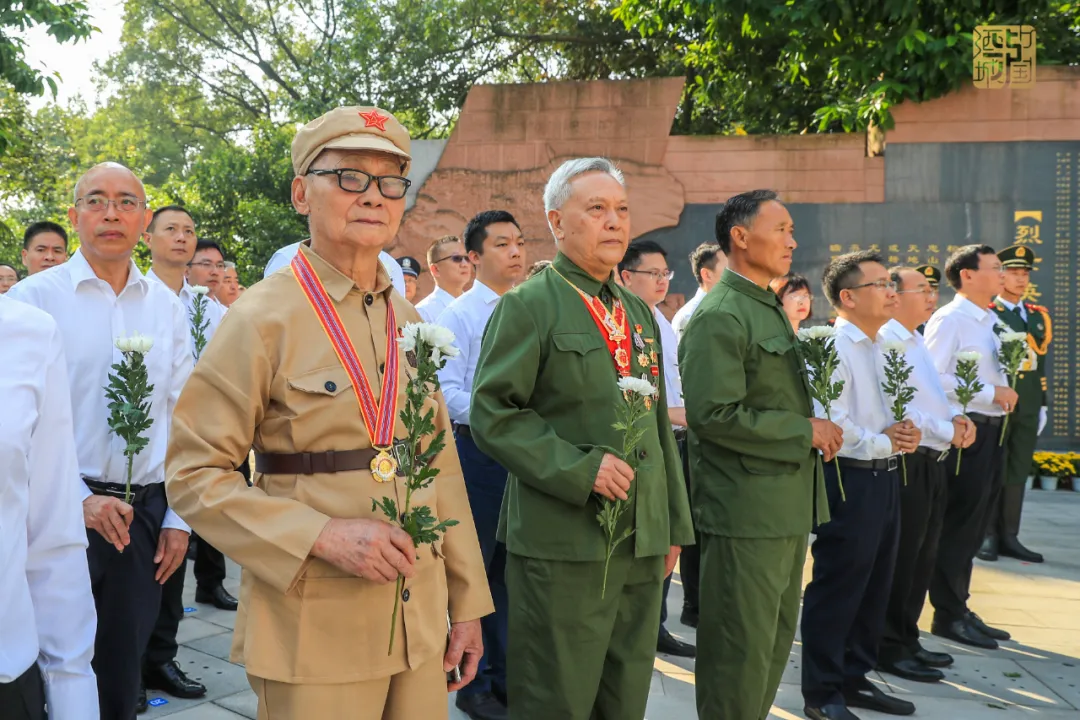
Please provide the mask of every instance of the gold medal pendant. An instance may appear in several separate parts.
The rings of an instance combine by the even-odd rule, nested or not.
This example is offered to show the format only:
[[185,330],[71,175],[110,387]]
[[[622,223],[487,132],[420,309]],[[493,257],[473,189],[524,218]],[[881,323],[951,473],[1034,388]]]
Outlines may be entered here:
[[373,477],[377,482],[384,483],[393,482],[397,471],[397,460],[385,449],[377,449],[377,455],[371,460],[370,469]]

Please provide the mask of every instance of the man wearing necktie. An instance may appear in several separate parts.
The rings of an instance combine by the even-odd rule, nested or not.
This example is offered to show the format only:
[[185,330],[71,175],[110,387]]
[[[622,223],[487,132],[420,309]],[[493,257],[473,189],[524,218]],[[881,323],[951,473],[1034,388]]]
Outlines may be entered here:
[[991,507],[986,537],[977,557],[985,561],[995,561],[1001,555],[1032,563],[1041,563],[1044,559],[1040,553],[1029,550],[1018,539],[1026,482],[1037,441],[1048,421],[1048,392],[1045,362],[1051,335],[1051,320],[1047,309],[1023,299],[1028,288],[1036,256],[1028,245],[1014,245],[997,253],[1004,269],[1004,285],[991,306],[998,317],[1010,330],[1027,333],[1028,356],[1019,373],[1015,389],[1019,397],[1005,434],[1005,471],[1004,484],[998,503]]

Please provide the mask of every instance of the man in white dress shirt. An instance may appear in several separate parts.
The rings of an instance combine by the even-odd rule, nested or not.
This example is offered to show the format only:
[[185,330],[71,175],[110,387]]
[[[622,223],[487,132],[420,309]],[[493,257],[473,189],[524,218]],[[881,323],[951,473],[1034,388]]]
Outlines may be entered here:
[[696,248],[689,257],[691,269],[698,284],[698,289],[694,296],[682,307],[675,314],[671,323],[676,337],[680,340],[691,317],[704,297],[719,280],[724,270],[727,266],[727,257],[722,253],[718,244],[714,243],[703,243]]
[[[914,712],[914,704],[882,692],[866,677],[876,666],[895,560],[899,527],[899,452],[915,452],[921,441],[921,431],[909,420],[894,423],[883,389],[883,357],[876,339],[882,326],[890,319],[897,302],[895,285],[877,253],[861,252],[838,256],[826,267],[823,280],[825,294],[837,313],[835,344],[840,364],[833,379],[844,383],[840,398],[832,403],[831,418],[843,428],[843,443],[835,463],[825,463],[825,477],[831,520],[815,529],[813,577],[805,592],[801,627],[803,646],[802,691],[806,705],[804,711],[811,720],[856,720],[848,706],[871,709],[889,714],[908,715]],[[819,418],[826,413],[815,403]]]
[[[193,358],[195,349],[191,318],[195,310],[196,293],[184,275],[196,274],[205,281],[207,275],[220,275],[213,265],[220,253],[212,248],[204,249],[200,261],[213,267],[191,265],[196,255],[197,239],[194,220],[186,209],[180,206],[170,205],[155,210],[145,235],[151,254],[152,265],[146,276],[150,280],[160,282],[180,298],[185,308]],[[184,612],[182,595],[186,577],[186,563],[182,563],[163,586],[161,608],[144,657],[143,679],[147,687],[164,691],[176,697],[191,699],[201,697],[206,693],[205,685],[189,678],[175,660],[178,647],[176,636]],[[214,585],[220,587],[225,575],[224,557],[206,542],[199,540],[195,562],[195,575],[201,580],[210,572],[214,573]],[[205,307],[206,328],[203,335],[208,342],[223,318],[225,307],[206,294]],[[145,693],[140,693],[139,708],[144,708]],[[233,598],[231,610],[237,607]]]
[[993,248],[986,245],[969,245],[956,250],[946,263],[945,277],[957,293],[951,302],[934,313],[925,329],[926,344],[947,395],[956,402],[956,355],[966,351],[979,351],[978,377],[984,388],[969,404],[967,415],[977,427],[975,443],[962,454],[960,470],[957,475],[955,462],[949,464],[948,501],[939,547],[937,564],[931,581],[929,595],[935,610],[932,633],[963,643],[986,649],[996,648],[998,640],[1009,640],[1008,632],[988,626],[967,607],[973,560],[984,538],[990,509],[1001,490],[1004,470],[1003,449],[998,443],[1005,415],[1015,407],[1018,396],[1010,387],[997,359],[1000,343],[994,331],[997,315],[987,308],[1003,286],[1002,265]]
[[[156,619],[163,585],[183,560],[187,549],[189,528],[167,508],[164,487],[164,462],[172,410],[193,365],[186,315],[181,301],[162,284],[146,280],[130,257],[150,218],[142,183],[130,170],[116,163],[103,163],[92,168],[78,181],[69,218],[82,244],[67,263],[27,279],[13,290],[13,297],[48,312],[59,326],[67,361],[79,472],[83,480],[83,513],[89,536],[88,561],[98,620],[93,665],[97,678],[102,718],[130,720],[135,717],[143,652]],[[133,459],[132,503],[123,502],[126,465],[123,441],[110,432],[105,392],[111,365],[122,360],[114,339],[136,332],[151,338],[154,346],[144,357],[151,385],[148,445]]]
[[951,447],[967,448],[975,439],[975,426],[946,395],[924,341],[917,328],[929,320],[936,306],[937,292],[924,274],[912,268],[892,268],[889,275],[897,285],[898,303],[893,317],[878,333],[879,344],[898,342],[904,345],[903,355],[912,370],[908,383],[916,392],[908,407],[909,418],[923,430],[923,441],[915,453],[906,457],[906,481],[900,489],[900,535],[883,639],[879,653],[879,669],[909,680],[925,682],[939,681],[945,676],[938,668],[950,666],[954,660],[947,654],[928,651],[920,645],[918,623],[936,561],[938,545],[947,501],[947,461]]
[[4,327],[4,342],[0,344],[0,428],[0,559],[0,699],[0,715],[7,720],[44,720],[46,713],[54,720],[98,720],[97,683],[91,665],[96,625],[86,554],[87,538],[82,512],[68,382],[61,337],[55,322],[43,311],[0,296],[0,327]]
[[507,470],[480,450],[473,441],[469,417],[472,388],[485,328],[501,296],[525,278],[525,244],[517,221],[508,211],[490,210],[479,213],[470,220],[463,233],[465,250],[476,269],[476,279],[471,289],[452,302],[439,316],[438,323],[454,332],[459,354],[449,359],[439,374],[442,390],[455,431],[455,439],[496,612],[481,619],[484,641],[484,651],[474,682],[457,692],[456,706],[474,720],[499,720],[508,717],[506,705],[507,592],[504,577],[506,546],[495,539],[507,476]]
[[462,242],[457,236],[449,235],[436,239],[428,249],[426,256],[429,270],[435,282],[434,290],[414,306],[426,322],[436,322],[440,314],[457,298],[461,296],[472,277],[473,266]]
[[[671,324],[657,307],[666,297],[673,274],[668,265],[666,250],[656,242],[649,240],[635,240],[629,244],[618,269],[623,285],[646,303],[652,312],[659,328],[668,413],[686,470],[686,411],[678,365],[677,339]],[[665,627],[667,616],[667,599],[672,577],[671,573],[664,579],[657,647],[658,652],[683,657],[696,657],[696,646],[675,638]],[[680,572],[684,589],[690,588],[687,594],[692,596],[691,608],[696,608],[699,557],[696,545],[684,547],[680,555]],[[656,348],[648,348],[646,352],[653,352]]]
[[[406,289],[404,277],[402,270],[395,258],[383,250],[379,255],[380,262],[389,275],[391,283],[397,292],[404,298],[406,293]],[[264,278],[280,269],[289,265],[297,253],[301,242],[297,242],[281,248],[273,254],[264,271]]]

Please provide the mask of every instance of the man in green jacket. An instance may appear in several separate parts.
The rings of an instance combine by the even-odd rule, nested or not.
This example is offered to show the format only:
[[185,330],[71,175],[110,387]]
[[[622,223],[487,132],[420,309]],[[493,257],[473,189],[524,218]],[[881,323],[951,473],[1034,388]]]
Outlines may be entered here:
[[716,216],[716,238],[728,260],[728,267],[689,321],[680,344],[679,360],[685,391],[694,515],[701,536],[700,603],[696,692],[699,717],[703,720],[764,720],[768,714],[789,655],[796,628],[807,537],[814,521],[827,522],[828,507],[821,475],[816,472],[816,449],[829,461],[842,445],[842,431],[830,421],[814,419],[810,390],[792,327],[768,282],[789,272],[795,243],[791,216],[772,191],[756,190],[731,197]]
[[[693,533],[679,455],[667,412],[660,335],[650,310],[640,299],[616,284],[613,273],[629,242],[629,210],[622,174],[605,158],[567,160],[551,177],[544,192],[545,209],[559,252],[550,267],[504,295],[487,325],[474,381],[470,420],[475,444],[509,471],[497,538],[507,544],[506,584],[509,598],[508,705],[515,720],[632,720],[644,718],[653,665],[663,581],[674,565],[681,545],[693,544]],[[619,405],[626,402],[617,382],[623,377],[645,378],[659,390],[636,427],[644,434],[635,452],[636,474],[620,456],[624,432],[614,429]],[[612,554],[603,592],[607,540],[596,517],[602,503],[617,499],[630,501],[614,535],[633,532]]]

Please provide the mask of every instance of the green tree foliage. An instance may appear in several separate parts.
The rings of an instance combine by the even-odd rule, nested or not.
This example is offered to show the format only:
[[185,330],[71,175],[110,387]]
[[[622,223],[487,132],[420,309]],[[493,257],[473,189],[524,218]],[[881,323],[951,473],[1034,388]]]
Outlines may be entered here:
[[904,100],[927,101],[956,89],[971,78],[973,28],[981,24],[1034,26],[1037,30],[1039,64],[1075,63],[1080,56],[1080,6],[1073,0],[978,1],[880,0],[859,3],[852,0],[761,0],[734,3],[730,0],[623,0],[615,15],[644,37],[663,38],[677,49],[683,60],[688,82],[676,127],[686,133],[730,132],[742,125],[749,133],[791,133],[864,129],[871,125],[891,128],[890,108]]

